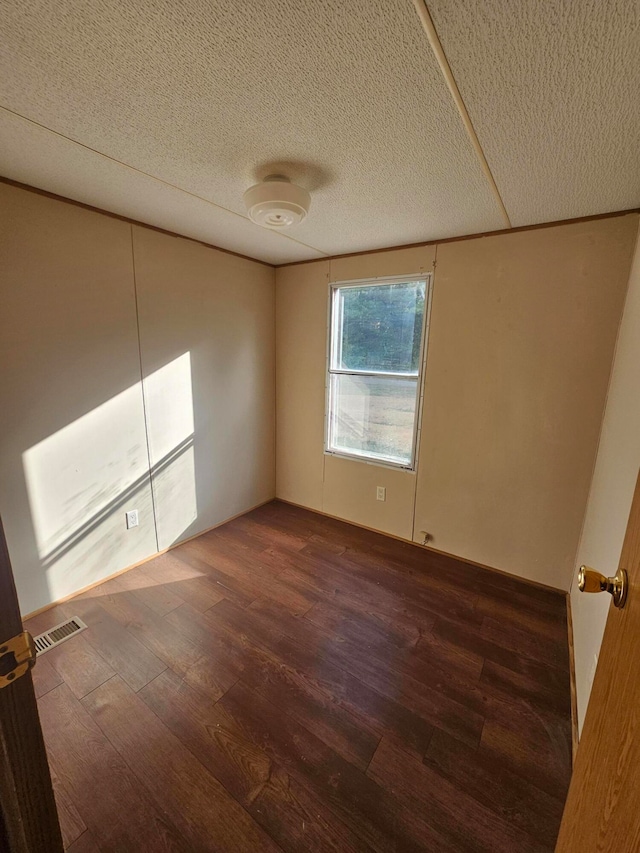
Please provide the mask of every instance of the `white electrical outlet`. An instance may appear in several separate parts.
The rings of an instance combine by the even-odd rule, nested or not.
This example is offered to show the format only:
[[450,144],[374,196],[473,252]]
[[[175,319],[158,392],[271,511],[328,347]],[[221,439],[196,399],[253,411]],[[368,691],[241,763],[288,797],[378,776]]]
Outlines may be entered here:
[[126,526],[128,530],[139,525],[139,521],[138,510],[132,510],[126,512]]
[[386,487],[381,486],[377,486],[376,495],[376,499],[379,501],[385,501],[386,499]]

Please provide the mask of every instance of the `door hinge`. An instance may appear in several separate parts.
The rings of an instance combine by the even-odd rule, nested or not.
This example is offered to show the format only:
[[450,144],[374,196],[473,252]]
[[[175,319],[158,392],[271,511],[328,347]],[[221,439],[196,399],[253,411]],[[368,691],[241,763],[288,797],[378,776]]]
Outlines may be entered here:
[[27,672],[29,668],[33,667],[36,661],[36,649],[32,636],[26,630],[0,645],[0,689],[8,686]]

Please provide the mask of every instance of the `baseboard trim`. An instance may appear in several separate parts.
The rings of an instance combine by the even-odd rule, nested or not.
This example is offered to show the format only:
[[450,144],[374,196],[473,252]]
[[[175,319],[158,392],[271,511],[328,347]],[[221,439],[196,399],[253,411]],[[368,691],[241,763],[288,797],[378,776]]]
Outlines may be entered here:
[[272,502],[276,498],[269,498],[268,500],[262,501],[205,529],[194,535],[179,541],[164,549],[156,552],[137,562],[115,572],[76,591],[53,601],[27,614],[22,616],[23,623],[30,619],[39,615],[54,607],[69,601],[82,594],[87,592],[104,583],[120,576],[162,555],[167,553],[184,544],[198,538],[223,525],[247,514],[260,507]]
[[570,684],[571,706],[572,755],[572,762],[574,767],[578,748],[579,737],[577,705],[576,673],[575,668],[575,653],[571,601],[570,593],[566,594],[567,621],[569,656]]
[[506,577],[515,579],[535,588],[560,595],[566,596],[568,591],[538,582],[492,566],[487,565],[459,555],[437,549],[391,533],[384,531],[310,507],[285,499],[276,496],[273,500],[315,513],[319,515],[346,523],[387,537],[399,541],[404,542],[426,551],[451,558]]

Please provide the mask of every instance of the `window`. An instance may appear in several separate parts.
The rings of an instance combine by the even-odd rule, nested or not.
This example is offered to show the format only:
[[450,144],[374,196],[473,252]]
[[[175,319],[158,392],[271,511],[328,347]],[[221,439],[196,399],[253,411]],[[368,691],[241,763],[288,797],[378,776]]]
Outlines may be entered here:
[[429,277],[422,278],[339,284],[332,286],[331,304],[326,452],[383,462],[407,468],[414,468],[418,403],[420,393],[423,341]]

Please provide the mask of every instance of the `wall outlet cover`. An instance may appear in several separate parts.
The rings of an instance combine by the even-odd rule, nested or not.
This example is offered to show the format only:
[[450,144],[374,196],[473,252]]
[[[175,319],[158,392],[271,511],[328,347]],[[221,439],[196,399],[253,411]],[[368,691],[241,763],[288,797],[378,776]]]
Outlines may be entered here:
[[126,524],[128,530],[139,525],[139,521],[138,510],[132,510],[126,512]]
[[386,499],[386,487],[381,486],[377,486],[376,495],[376,499],[379,501],[385,501]]

